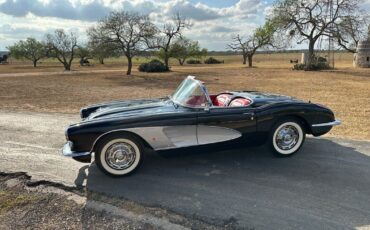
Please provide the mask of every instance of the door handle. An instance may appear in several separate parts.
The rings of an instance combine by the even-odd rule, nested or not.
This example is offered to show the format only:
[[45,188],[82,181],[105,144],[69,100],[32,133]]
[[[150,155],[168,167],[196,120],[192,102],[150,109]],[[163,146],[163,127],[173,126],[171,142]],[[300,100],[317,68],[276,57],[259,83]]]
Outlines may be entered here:
[[250,119],[253,120],[254,120],[254,116],[255,114],[254,113],[246,112],[244,113],[243,114],[243,115],[250,116]]

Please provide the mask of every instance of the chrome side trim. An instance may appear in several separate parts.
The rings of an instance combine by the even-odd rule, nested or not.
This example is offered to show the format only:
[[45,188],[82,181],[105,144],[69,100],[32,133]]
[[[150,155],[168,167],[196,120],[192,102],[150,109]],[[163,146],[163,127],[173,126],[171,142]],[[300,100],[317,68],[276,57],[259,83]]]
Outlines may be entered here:
[[312,124],[312,127],[318,127],[333,126],[340,125],[341,123],[341,121],[339,120],[334,120],[336,121],[326,123],[314,124]]
[[73,152],[72,149],[71,151],[73,144],[71,141],[67,141],[63,147],[62,150],[62,154],[67,157],[76,157],[89,155],[92,153],[88,152]]
[[93,152],[95,146],[99,139],[106,135],[116,132],[125,131],[134,133],[142,138],[155,150],[173,148],[178,148],[188,146],[192,146],[197,145],[196,130],[196,125],[186,125],[182,126],[166,126],[148,127],[132,128],[112,130],[101,135],[95,140],[90,151]]

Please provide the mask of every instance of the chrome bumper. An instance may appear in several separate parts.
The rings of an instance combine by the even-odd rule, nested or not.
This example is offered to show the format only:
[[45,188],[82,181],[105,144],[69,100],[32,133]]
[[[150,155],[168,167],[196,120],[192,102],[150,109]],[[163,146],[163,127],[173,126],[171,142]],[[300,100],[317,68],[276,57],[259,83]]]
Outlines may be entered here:
[[90,154],[90,152],[74,152],[71,150],[73,145],[74,144],[70,141],[68,141],[68,143],[67,141],[63,147],[62,151],[63,155],[69,157],[73,157],[86,156]]
[[320,127],[333,126],[340,125],[341,123],[341,121],[339,120],[334,120],[336,121],[326,123],[314,124],[313,123],[312,127]]

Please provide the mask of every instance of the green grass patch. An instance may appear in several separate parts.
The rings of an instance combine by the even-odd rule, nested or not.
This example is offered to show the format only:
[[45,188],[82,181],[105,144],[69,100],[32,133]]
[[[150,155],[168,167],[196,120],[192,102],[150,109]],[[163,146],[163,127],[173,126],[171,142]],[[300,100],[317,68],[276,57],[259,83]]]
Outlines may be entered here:
[[29,204],[36,203],[43,199],[44,198],[40,195],[30,194],[18,194],[8,190],[0,190],[0,215],[5,213],[15,208],[24,206]]

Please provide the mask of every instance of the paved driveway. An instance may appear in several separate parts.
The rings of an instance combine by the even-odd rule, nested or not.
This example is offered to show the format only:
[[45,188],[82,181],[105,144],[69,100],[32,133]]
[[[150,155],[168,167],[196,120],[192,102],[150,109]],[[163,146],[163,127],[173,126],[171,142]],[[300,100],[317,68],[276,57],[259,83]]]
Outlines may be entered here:
[[58,149],[64,142],[64,127],[69,123],[79,119],[75,116],[62,114],[16,113],[2,111],[0,115],[0,171],[25,171],[35,179],[44,179],[71,185],[85,185],[88,189],[131,200],[150,206],[158,206],[214,223],[228,223],[244,228],[267,229],[341,229],[370,227],[370,143],[347,140],[320,138],[308,138],[301,152],[293,157],[284,159],[275,159],[265,147],[259,147],[218,151],[196,151],[192,150],[164,152],[160,155],[148,154],[144,163],[136,174],[123,178],[110,178],[102,174],[94,165],[81,164],[60,156]]

